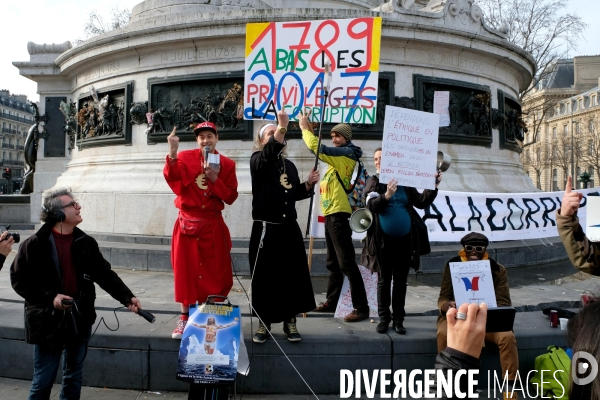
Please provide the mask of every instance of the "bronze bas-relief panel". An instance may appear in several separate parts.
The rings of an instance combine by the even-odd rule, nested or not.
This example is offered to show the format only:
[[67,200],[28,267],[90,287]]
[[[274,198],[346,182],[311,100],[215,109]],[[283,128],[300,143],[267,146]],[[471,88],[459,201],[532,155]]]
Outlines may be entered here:
[[518,142],[523,142],[524,138],[524,133],[527,129],[523,120],[521,106],[515,98],[498,89],[498,111],[496,121],[499,131],[499,148],[522,152]]
[[148,82],[148,95],[149,101],[146,114],[148,127],[146,131],[148,144],[163,143],[174,127],[181,141],[194,141],[193,127],[197,124],[206,121],[214,122],[218,128],[220,140],[234,139],[248,140],[252,139],[252,125],[250,121],[244,121],[242,113],[244,78],[243,71],[228,73],[199,74],[168,78],[151,78]]
[[413,82],[415,97],[416,109],[427,112],[433,112],[435,91],[450,91],[450,97],[448,109],[450,117],[450,126],[439,128],[439,142],[476,145],[490,147],[492,142],[491,107],[491,89],[487,86],[454,80],[417,75],[413,75]]
[[132,101],[133,83],[129,82],[121,85],[117,85],[90,91],[79,96],[77,103],[77,131],[76,142],[80,150],[89,147],[93,147],[113,145],[130,145],[132,140],[132,129],[128,110],[131,106]]

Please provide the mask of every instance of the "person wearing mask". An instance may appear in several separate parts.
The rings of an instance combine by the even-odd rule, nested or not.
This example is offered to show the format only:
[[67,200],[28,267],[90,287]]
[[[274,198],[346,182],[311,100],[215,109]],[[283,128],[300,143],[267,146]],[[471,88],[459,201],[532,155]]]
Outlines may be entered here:
[[95,240],[77,227],[83,220],[80,214],[81,207],[69,189],[59,189],[46,194],[40,219],[45,223],[37,232],[22,243],[10,269],[11,284],[16,293],[25,299],[25,334],[27,343],[34,344],[33,362],[34,370],[29,400],[49,400],[62,355],[63,359],[63,375],[60,399],[76,400],[80,398],[83,368],[92,326],[96,318],[94,303],[96,298],[95,283],[131,311],[137,313],[142,307],[138,299],[111,268],[110,263],[104,259]]
[[[179,139],[175,134],[177,126],[168,137],[169,151],[163,171],[167,183],[176,195],[175,206],[180,210],[173,229],[171,259],[174,275],[175,301],[180,303],[181,315],[177,325],[172,334],[172,339],[181,339],[189,317],[189,305],[205,302],[209,295],[227,296],[233,284],[232,265],[230,254],[232,244],[229,232],[221,213],[226,204],[230,205],[238,198],[236,170],[235,162],[216,151],[216,146],[219,140],[216,125],[210,122],[202,122],[193,129],[199,148],[178,152]],[[220,161],[218,165],[209,165],[203,154],[206,147],[209,154],[219,154]]]
[[[451,259],[445,264],[438,301],[439,314],[437,324],[437,341],[438,353],[447,347],[448,324],[447,315],[449,311],[457,307],[454,297],[453,285],[450,270],[450,263],[484,260],[489,260],[496,299],[497,307],[512,306],[509,289],[507,272],[505,268],[489,257],[487,250],[490,240],[484,235],[477,232],[472,232],[461,238],[462,249],[458,252],[458,256]],[[500,354],[500,361],[503,377],[508,376],[509,388],[504,394],[504,399],[517,399],[517,394],[511,391],[518,372],[519,362],[516,339],[512,331],[485,333],[485,341],[494,343],[498,346]]]
[[255,140],[255,148],[250,160],[250,170],[252,181],[252,216],[254,221],[250,240],[249,259],[252,276],[252,305],[254,313],[260,318],[260,324],[253,338],[254,343],[264,343],[268,338],[272,323],[283,322],[283,330],[288,340],[295,343],[302,339],[296,325],[296,314],[312,311],[316,307],[302,232],[297,224],[296,201],[307,199],[312,195],[314,186],[319,181],[319,171],[311,171],[306,181],[301,183],[296,165],[285,157],[286,142],[285,137],[289,121],[288,115],[282,110],[277,113],[277,124],[267,123],[259,128]]
[[[355,259],[355,250],[352,241],[352,231],[349,224],[349,220],[352,210],[345,190],[351,186],[351,180],[356,164],[362,155],[362,150],[351,142],[352,136],[351,126],[347,124],[337,124],[331,130],[332,147],[321,144],[319,151],[319,159],[329,165],[320,184],[320,197],[322,214],[325,218],[325,235],[327,248],[326,261],[326,266],[329,271],[326,300],[316,308],[314,312],[335,312],[341,292],[344,276],[348,278],[354,311],[344,317],[344,322],[357,322],[369,318],[369,307],[363,279]],[[309,120],[310,111],[301,116],[299,122],[304,142],[311,151],[316,155],[319,144],[318,137],[312,132]]]
[[[407,290],[407,280],[409,271],[411,267],[418,271],[419,265],[419,242],[412,225],[413,218],[421,218],[412,207],[423,209],[433,203],[437,195],[437,187],[441,180],[441,174],[437,175],[436,190],[425,190],[421,194],[414,188],[399,186],[394,178],[387,184],[380,183],[379,176],[381,162],[382,148],[377,148],[374,154],[374,162],[377,172],[368,179],[365,186],[364,193],[367,209],[373,213],[374,220],[368,230],[361,258],[362,264],[370,270],[378,273],[377,293],[379,321],[375,331],[384,334],[387,330],[389,325],[393,320],[393,327],[396,333],[405,334],[406,330],[403,324],[405,316],[405,301]],[[393,281],[393,293],[390,292]],[[393,313],[389,310],[391,304]]]

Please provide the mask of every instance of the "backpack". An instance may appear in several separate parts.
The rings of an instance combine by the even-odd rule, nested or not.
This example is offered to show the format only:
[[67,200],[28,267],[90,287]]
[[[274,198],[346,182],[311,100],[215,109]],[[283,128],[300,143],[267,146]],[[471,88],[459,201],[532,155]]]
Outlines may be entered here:
[[362,208],[367,208],[363,198],[364,190],[367,181],[369,177],[370,177],[363,164],[360,160],[357,161],[358,169],[356,177],[349,189],[346,189],[336,169],[335,171],[336,175],[342,187],[348,196],[348,200],[353,212]]
[[[570,358],[563,349],[552,345],[547,348],[549,352],[541,355],[535,358],[534,367],[537,373],[529,380],[533,384],[537,384],[542,396],[553,398],[560,398],[564,400],[568,400],[569,388],[569,378],[571,362]],[[544,384],[542,388],[542,378],[541,371],[544,370],[544,374],[543,378]]]

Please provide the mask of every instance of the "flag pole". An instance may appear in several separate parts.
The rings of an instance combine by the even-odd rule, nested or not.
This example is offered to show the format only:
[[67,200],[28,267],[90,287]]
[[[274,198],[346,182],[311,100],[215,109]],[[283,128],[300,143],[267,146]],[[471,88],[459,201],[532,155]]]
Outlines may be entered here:
[[[315,153],[315,162],[313,170],[318,170],[320,148],[322,140],[322,128],[325,117],[325,112],[327,105],[326,105],[329,93],[332,78],[331,63],[328,57],[326,57],[324,68],[325,81],[323,102],[321,105],[321,118],[319,126],[318,141],[317,149]],[[310,233],[311,222],[314,197],[314,192],[310,197],[309,209],[307,225],[305,236],[307,237],[311,236]],[[312,254],[312,246],[313,242],[311,239],[309,250],[309,254]],[[309,267],[311,262],[309,257]]]

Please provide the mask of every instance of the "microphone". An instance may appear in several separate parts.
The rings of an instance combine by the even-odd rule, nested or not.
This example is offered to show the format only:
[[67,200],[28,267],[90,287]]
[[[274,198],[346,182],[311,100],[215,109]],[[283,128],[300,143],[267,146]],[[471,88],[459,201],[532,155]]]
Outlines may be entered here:
[[155,322],[155,317],[151,313],[144,310],[138,308],[138,310],[137,314],[147,320],[148,322],[153,323]]
[[205,163],[209,164],[208,163],[208,155],[210,151],[210,146],[205,146],[203,150],[203,155]]

